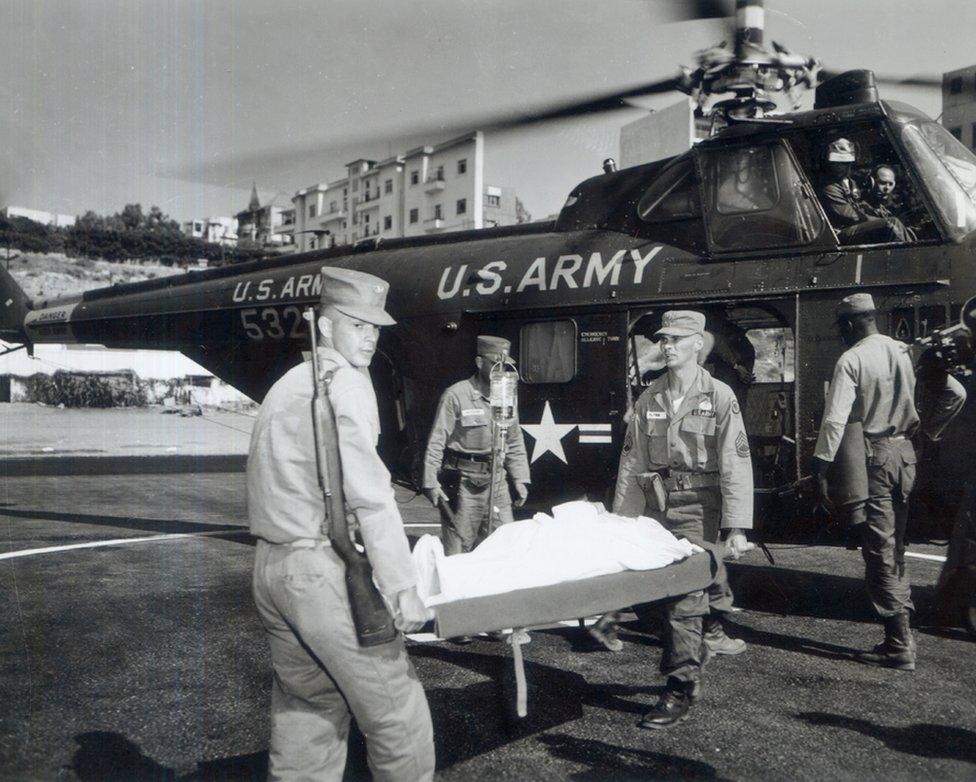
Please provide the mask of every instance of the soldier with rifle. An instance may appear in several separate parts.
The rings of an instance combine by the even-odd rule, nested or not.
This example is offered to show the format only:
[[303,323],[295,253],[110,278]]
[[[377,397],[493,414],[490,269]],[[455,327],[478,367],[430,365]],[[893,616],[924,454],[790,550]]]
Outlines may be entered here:
[[[253,585],[254,599],[269,640],[273,667],[269,779],[342,779],[351,716],[366,736],[369,767],[376,780],[429,780],[434,774],[434,751],[429,706],[399,633],[417,631],[430,617],[416,590],[416,575],[388,472],[376,452],[379,424],[375,395],[367,370],[376,347],[379,326],[395,323],[384,309],[389,284],[375,276],[352,270],[322,267],[321,311],[312,329],[313,359],[290,370],[271,388],[262,405],[252,434],[247,469],[247,494],[250,528],[257,541]],[[357,526],[365,547],[365,557],[353,544],[351,524]],[[316,330],[321,336],[321,348],[315,344]]]

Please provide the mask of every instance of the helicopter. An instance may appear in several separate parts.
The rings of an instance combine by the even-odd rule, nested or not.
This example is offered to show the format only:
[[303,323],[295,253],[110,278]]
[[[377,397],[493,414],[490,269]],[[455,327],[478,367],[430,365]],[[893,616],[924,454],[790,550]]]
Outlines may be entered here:
[[[763,0],[737,0],[729,40],[698,54],[698,65],[669,78],[486,125],[490,128],[510,128],[626,106],[631,98],[674,91],[689,95],[712,133],[683,154],[617,171],[611,168],[575,186],[555,220],[416,238],[375,240],[92,291],[63,299],[31,302],[10,275],[0,268],[0,339],[31,349],[40,343],[91,343],[113,348],[177,349],[256,401],[308,351],[304,310],[318,302],[323,264],[367,271],[390,282],[388,306],[398,325],[384,330],[371,369],[381,414],[380,452],[397,481],[414,488],[440,392],[472,371],[475,337],[486,332],[510,339],[520,375],[519,420],[528,444],[534,503],[584,495],[602,499],[612,485],[630,408],[657,371],[653,339],[664,311],[681,307],[703,311],[714,346],[704,365],[732,386],[740,401],[752,452],[759,518],[768,530],[799,531],[810,507],[809,465],[834,363],[842,351],[833,316],[835,302],[855,289],[872,293],[882,330],[911,344],[955,322],[976,288],[976,157],[932,119],[906,104],[881,99],[872,71],[829,72],[817,60],[764,44]],[[880,165],[896,173],[901,236],[851,240],[831,214],[820,188],[827,149],[841,138],[857,150],[853,173],[867,187]],[[945,448],[929,455],[927,496],[935,503],[957,495],[974,415],[971,402]],[[793,102],[811,88],[816,93],[813,109],[777,112],[774,96]],[[697,17],[732,15],[722,2],[691,3]]]

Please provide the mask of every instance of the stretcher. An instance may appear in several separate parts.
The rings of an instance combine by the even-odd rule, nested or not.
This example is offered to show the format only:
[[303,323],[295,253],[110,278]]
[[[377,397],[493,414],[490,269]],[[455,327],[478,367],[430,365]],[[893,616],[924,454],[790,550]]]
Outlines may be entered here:
[[634,605],[665,600],[707,588],[713,578],[715,564],[709,551],[701,551],[682,561],[652,570],[630,571],[504,593],[443,603],[435,606],[435,631],[440,638],[447,638],[512,629],[509,640],[512,650],[516,687],[515,711],[519,718],[527,717],[528,709],[524,662],[521,647],[528,639],[526,630],[563,621],[597,615]]

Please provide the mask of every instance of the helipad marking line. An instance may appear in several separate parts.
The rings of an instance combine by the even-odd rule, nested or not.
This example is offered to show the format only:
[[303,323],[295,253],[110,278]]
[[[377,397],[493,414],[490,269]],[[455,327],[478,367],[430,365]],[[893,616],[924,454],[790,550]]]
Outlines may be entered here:
[[943,556],[930,554],[911,552],[905,552],[905,556],[920,559],[944,563],[947,557]]
[[246,527],[239,530],[220,530],[190,533],[175,533],[136,538],[127,538],[93,541],[89,542],[7,552],[0,554],[0,560],[10,559],[77,549],[93,548],[120,545],[134,543],[165,541],[186,538],[248,533]]

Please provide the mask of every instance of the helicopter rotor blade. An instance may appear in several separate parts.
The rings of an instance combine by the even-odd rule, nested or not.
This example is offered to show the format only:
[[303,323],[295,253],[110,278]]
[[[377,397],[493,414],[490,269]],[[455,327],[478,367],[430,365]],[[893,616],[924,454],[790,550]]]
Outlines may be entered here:
[[[875,83],[898,86],[913,86],[937,88],[941,89],[943,81],[941,76],[922,74],[907,76],[899,76],[875,73]],[[818,81],[823,82],[844,72],[831,69],[823,69],[819,71]]]
[[735,15],[735,0],[654,0],[654,6],[662,11],[662,16],[669,22],[678,22],[717,19],[724,20],[725,27],[729,37],[735,39],[736,22]]

